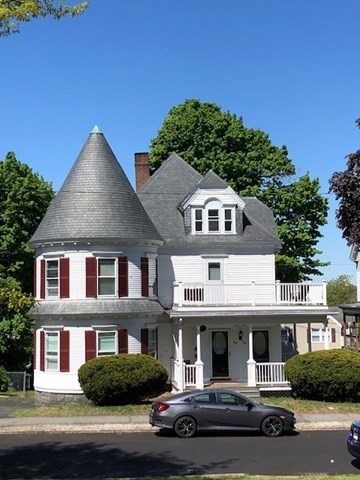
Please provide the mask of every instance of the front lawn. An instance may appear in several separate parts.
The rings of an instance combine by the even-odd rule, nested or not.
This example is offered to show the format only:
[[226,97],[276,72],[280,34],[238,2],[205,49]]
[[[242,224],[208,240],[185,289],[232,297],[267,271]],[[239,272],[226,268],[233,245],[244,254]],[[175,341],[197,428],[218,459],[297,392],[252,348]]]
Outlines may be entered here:
[[[90,404],[63,404],[55,406],[42,406],[30,408],[19,408],[14,412],[13,416],[20,417],[28,417],[32,416],[49,417],[81,416],[114,415],[148,415],[152,401],[148,401],[140,404],[117,406],[100,407]],[[360,403],[331,403],[315,401],[300,400],[289,398],[270,397],[262,400],[265,403],[282,406],[291,410],[298,414],[305,413],[334,413],[356,413],[360,416]]]

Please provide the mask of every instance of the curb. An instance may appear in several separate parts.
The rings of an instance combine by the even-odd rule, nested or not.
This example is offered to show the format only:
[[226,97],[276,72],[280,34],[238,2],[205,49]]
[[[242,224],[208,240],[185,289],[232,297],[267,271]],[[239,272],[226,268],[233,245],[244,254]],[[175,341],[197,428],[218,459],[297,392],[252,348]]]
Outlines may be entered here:
[[[105,423],[103,424],[41,424],[19,425],[3,425],[1,429],[1,435],[14,434],[54,433],[113,433],[117,434],[134,433],[156,433],[160,429],[144,423]],[[313,431],[337,431],[348,431],[350,427],[350,422],[338,421],[332,422],[302,422],[296,425],[296,431],[300,432]]]

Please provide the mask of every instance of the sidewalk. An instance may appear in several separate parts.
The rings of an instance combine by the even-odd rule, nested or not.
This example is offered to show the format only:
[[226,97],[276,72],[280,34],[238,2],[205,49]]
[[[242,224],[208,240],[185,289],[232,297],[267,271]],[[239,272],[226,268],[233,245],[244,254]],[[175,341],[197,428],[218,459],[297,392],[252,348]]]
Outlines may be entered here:
[[[0,418],[0,434],[37,433],[35,432],[62,433],[116,433],[141,432],[157,432],[158,428],[150,426],[147,415],[114,415],[112,416],[61,417],[47,417]],[[355,414],[297,414],[296,431],[337,430],[348,430],[352,421],[360,417]]]

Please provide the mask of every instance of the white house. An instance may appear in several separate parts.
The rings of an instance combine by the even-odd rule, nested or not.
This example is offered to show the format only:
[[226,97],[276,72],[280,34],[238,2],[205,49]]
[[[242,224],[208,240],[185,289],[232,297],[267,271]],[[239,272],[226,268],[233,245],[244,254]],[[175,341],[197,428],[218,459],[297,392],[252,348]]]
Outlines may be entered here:
[[118,353],[145,353],[156,357],[166,366],[173,389],[199,388],[216,381],[234,381],[250,386],[271,386],[284,385],[282,353],[283,325],[291,325],[296,338],[296,325],[318,323],[326,329],[330,311],[326,304],[326,283],[282,284],[275,279],[275,254],[281,246],[271,210],[255,198],[239,196],[211,170],[203,177],[175,153],[150,177],[146,154],[136,154],[137,194],[135,193],[103,134],[95,126],[68,176],[30,242],[36,251],[34,285],[37,302],[31,313],[36,320],[34,385],[38,403],[79,399],[82,393],[77,376],[78,368],[87,360],[97,356]]

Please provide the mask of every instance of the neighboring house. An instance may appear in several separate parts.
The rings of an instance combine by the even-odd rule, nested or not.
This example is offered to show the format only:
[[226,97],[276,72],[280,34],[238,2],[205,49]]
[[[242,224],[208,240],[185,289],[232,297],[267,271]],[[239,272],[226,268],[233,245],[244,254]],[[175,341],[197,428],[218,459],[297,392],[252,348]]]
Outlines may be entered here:
[[150,177],[147,154],[136,154],[136,180],[138,191],[137,196],[102,133],[95,126],[61,188],[30,242],[35,249],[35,292],[37,303],[31,312],[36,321],[34,386],[38,402],[79,399],[82,393],[78,380],[78,368],[86,361],[97,356],[126,352],[152,354],[166,366],[174,389],[202,388],[211,382],[229,380],[252,386],[284,385],[283,360],[284,324],[294,330],[301,324],[315,324],[326,329],[332,312],[326,305],[326,283],[282,284],[275,279],[275,254],[281,247],[271,210],[256,198],[239,196],[211,170],[203,177],[175,153]]
[[339,305],[343,313],[344,329],[344,347],[353,350],[360,351],[360,256],[359,245],[356,244],[351,246],[350,259],[356,264],[356,275],[357,297],[356,303]]
[[[334,311],[331,315],[328,315],[327,322],[321,323],[322,322],[306,324],[283,325],[282,334],[282,350],[283,354],[282,358],[284,362],[289,358],[297,354],[302,354],[311,351],[315,351],[333,349],[338,349],[344,347],[344,339],[342,333],[343,327],[343,323],[340,317],[342,315]],[[336,310],[334,307],[332,310]]]

